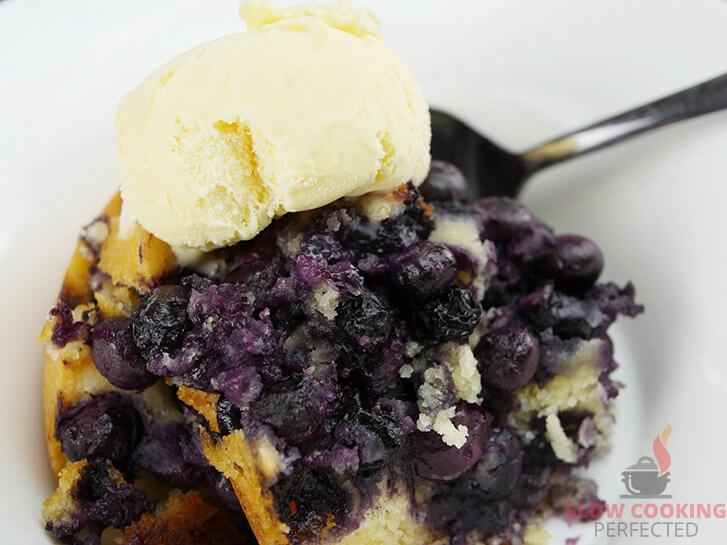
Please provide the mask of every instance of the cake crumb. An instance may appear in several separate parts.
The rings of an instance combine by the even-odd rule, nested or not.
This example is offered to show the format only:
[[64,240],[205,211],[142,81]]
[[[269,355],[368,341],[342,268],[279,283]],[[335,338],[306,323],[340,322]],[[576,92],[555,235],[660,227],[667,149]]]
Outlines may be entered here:
[[456,410],[455,406],[439,412],[436,417],[432,426],[432,430],[441,435],[443,442],[449,446],[453,446],[459,449],[464,446],[468,437],[468,430],[467,426],[461,425],[456,426],[452,421],[455,415]]
[[576,461],[578,448],[567,436],[557,415],[551,414],[546,417],[546,435],[556,456],[561,460],[568,463],[573,463]]
[[478,369],[477,362],[471,348],[468,344],[462,344],[448,343],[442,347],[441,352],[444,361],[449,368],[455,388],[460,399],[469,403],[480,404],[481,400],[479,396],[482,390],[481,377]]
[[408,364],[404,364],[399,370],[399,374],[401,378],[407,379],[412,377],[414,373],[414,367]]
[[312,307],[319,312],[326,318],[330,320],[336,319],[337,311],[337,307],[340,300],[340,295],[338,291],[326,282],[324,282],[315,288],[312,294],[311,301]]
[[547,532],[538,526],[532,524],[527,526],[523,534],[523,539],[524,545],[549,545],[551,541],[551,535]]

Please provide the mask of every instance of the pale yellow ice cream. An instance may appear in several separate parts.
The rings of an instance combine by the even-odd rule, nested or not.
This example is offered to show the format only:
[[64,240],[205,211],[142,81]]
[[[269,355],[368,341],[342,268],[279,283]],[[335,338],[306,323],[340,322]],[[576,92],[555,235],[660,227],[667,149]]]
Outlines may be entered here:
[[249,31],[226,36],[193,49],[156,71],[121,101],[117,117],[117,137],[124,212],[156,236],[173,245],[209,249],[252,238],[280,214],[319,207],[342,197],[393,188],[408,181],[420,184],[429,169],[430,122],[428,108],[413,77],[398,56],[379,38],[377,18],[344,4],[313,5],[300,8],[281,8],[272,3],[244,1],[240,11]]

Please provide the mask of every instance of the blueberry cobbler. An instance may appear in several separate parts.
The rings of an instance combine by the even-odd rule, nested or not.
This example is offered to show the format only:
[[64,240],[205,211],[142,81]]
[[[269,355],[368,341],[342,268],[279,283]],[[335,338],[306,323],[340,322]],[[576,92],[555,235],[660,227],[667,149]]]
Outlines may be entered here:
[[595,243],[577,235],[557,235],[520,203],[506,198],[466,199],[462,174],[453,166],[436,161],[422,186],[403,185],[394,191],[341,199],[325,207],[279,218],[254,239],[186,260],[138,225],[124,237],[119,236],[119,197],[83,231],[60,294],[42,335],[47,347],[44,393],[48,446],[60,483],[43,510],[48,531],[65,543],[93,545],[108,537],[118,544],[255,543],[247,524],[261,544],[464,544],[543,542],[536,521],[570,502],[600,502],[593,483],[573,474],[606,446],[619,384],[610,377],[616,366],[607,330],[619,314],[634,316],[640,312],[632,287],[598,282],[604,259]]
[[632,287],[597,282],[604,264],[599,248],[585,237],[556,234],[518,202],[505,198],[468,199],[464,177],[453,165],[430,160],[431,119],[425,98],[408,67],[380,38],[378,18],[344,3],[283,7],[266,0],[245,0],[239,9],[248,29],[204,43],[160,67],[121,100],[116,117],[119,193],[83,231],[41,338],[46,346],[44,400],[47,443],[59,486],[42,509],[47,530],[63,543],[79,545],[542,545],[547,539],[538,522],[571,502],[600,503],[594,484],[575,472],[606,447],[618,386],[610,377],[616,366],[607,329],[618,316],[639,314]]

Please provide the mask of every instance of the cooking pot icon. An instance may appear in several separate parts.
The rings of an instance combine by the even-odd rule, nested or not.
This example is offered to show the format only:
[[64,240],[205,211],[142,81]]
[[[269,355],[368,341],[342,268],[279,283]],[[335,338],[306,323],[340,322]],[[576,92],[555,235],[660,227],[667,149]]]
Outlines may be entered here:
[[671,498],[671,495],[662,495],[670,481],[670,472],[660,474],[656,462],[650,456],[644,456],[639,459],[636,464],[628,467],[622,472],[622,481],[630,495],[621,495],[621,498]]

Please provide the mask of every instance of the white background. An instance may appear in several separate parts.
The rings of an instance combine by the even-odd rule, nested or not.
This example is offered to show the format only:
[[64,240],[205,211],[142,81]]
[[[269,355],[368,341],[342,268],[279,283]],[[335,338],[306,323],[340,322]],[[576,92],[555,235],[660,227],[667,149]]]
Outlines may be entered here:
[[[40,503],[53,486],[43,443],[40,398],[41,350],[34,342],[47,310],[52,304],[79,226],[93,217],[114,189],[113,116],[120,95],[169,58],[201,42],[242,28],[234,0],[85,0],[5,0],[0,3],[0,364],[0,525],[4,543],[40,545],[50,542],[41,530]],[[597,240],[607,257],[606,279],[634,280],[648,313],[635,322],[623,321],[616,330],[620,377],[629,384],[618,403],[619,421],[612,453],[593,468],[606,498],[615,501],[621,492],[620,471],[648,453],[652,437],[669,421],[675,429],[669,445],[673,457],[671,493],[678,502],[727,502],[727,433],[724,419],[727,405],[727,213],[727,114],[716,114],[542,174],[527,189],[523,199],[559,230],[583,233]],[[459,114],[500,143],[519,149],[727,70],[727,2],[720,0],[493,0],[471,1],[382,0],[367,3],[381,15],[385,37],[413,68],[430,102]],[[700,522],[700,536],[691,540],[621,539],[599,543],[726,543],[727,521]],[[581,545],[594,542],[592,528],[560,528],[553,544],[582,533]]]

